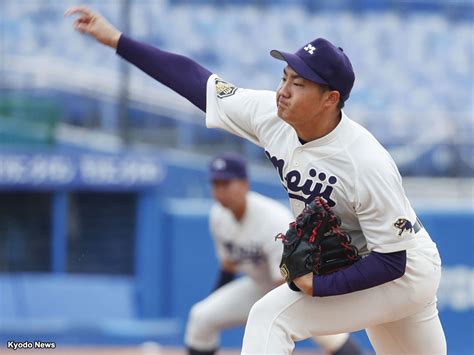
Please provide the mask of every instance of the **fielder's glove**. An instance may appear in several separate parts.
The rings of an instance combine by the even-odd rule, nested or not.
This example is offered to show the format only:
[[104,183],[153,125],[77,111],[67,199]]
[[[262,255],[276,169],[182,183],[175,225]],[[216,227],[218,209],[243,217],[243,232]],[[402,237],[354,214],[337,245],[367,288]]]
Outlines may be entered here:
[[300,291],[292,281],[296,278],[312,272],[317,275],[324,275],[349,266],[360,259],[357,248],[351,244],[351,237],[340,229],[340,219],[334,214],[325,200],[319,196],[307,206],[290,226],[286,234],[280,234],[275,238],[282,240],[284,247],[280,267],[280,272],[292,290]]

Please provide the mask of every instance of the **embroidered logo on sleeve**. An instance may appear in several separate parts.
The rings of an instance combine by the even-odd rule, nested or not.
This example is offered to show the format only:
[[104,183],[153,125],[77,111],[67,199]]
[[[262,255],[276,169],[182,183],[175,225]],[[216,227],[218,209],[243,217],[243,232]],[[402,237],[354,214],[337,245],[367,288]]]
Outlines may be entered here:
[[222,99],[223,98],[231,96],[236,92],[237,89],[238,88],[227,82],[220,79],[215,79],[215,81],[217,97]]
[[412,223],[406,218],[402,217],[400,218],[399,218],[393,223],[393,227],[398,231],[398,236],[403,237],[405,233],[411,234],[415,231],[414,230]]

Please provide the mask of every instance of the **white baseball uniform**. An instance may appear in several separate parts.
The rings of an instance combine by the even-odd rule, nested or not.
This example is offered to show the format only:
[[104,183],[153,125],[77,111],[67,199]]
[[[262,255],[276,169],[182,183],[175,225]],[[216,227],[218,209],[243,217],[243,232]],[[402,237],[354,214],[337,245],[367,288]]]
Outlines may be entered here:
[[[241,220],[237,221],[231,211],[216,203],[211,208],[209,223],[217,254],[221,261],[231,261],[236,267],[236,272],[245,275],[219,288],[205,299],[193,306],[188,321],[185,338],[186,345],[201,350],[212,350],[217,348],[219,343],[219,332],[223,329],[234,326],[245,324],[250,310],[254,303],[268,292],[283,282],[279,269],[282,251],[282,243],[273,238],[279,233],[285,232],[293,218],[290,211],[281,204],[269,198],[254,192],[248,192],[246,198],[246,210]],[[332,351],[342,345],[347,340],[348,334],[340,334],[332,336],[322,336],[315,339],[323,348]]]
[[292,209],[295,216],[318,194],[325,198],[342,221],[342,228],[351,235],[353,242],[364,255],[371,252],[387,253],[406,250],[407,262],[405,274],[398,279],[367,289],[335,296],[313,297],[290,290],[286,284],[271,291],[252,307],[245,331],[242,354],[290,354],[294,347],[294,341],[312,336],[357,331],[365,328],[377,353],[392,354],[446,354],[446,343],[436,307],[436,295],[441,273],[441,263],[436,246],[425,229],[416,232],[411,228],[405,228],[396,221],[410,221],[408,227],[415,223],[417,217],[405,194],[397,167],[388,153],[368,131],[342,113],[341,121],[334,130],[322,138],[302,144],[293,128],[277,117],[276,92],[237,88],[212,74],[207,84],[206,126],[220,128],[247,139],[263,148],[276,169],[289,196]]

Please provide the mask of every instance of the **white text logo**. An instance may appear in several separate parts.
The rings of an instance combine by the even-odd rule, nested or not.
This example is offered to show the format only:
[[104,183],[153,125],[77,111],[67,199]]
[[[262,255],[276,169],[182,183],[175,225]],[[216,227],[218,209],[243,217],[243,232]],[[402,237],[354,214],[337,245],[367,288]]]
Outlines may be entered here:
[[312,55],[316,49],[315,47],[310,44],[308,44],[308,45],[304,47],[304,50],[308,52],[308,53]]

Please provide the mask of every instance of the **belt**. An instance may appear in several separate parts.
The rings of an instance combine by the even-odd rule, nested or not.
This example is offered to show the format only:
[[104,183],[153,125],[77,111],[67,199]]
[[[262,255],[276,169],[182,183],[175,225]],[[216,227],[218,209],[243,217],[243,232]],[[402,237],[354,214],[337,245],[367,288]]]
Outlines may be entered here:
[[418,217],[416,219],[415,225],[414,223],[413,227],[415,234],[419,232],[423,227],[424,229],[424,227]]

